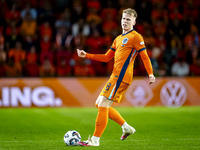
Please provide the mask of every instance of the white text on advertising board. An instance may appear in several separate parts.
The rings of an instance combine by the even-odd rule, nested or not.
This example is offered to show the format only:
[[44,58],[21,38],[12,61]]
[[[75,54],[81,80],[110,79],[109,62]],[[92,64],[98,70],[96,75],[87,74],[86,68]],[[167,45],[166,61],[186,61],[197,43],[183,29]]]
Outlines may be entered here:
[[55,94],[53,90],[51,88],[44,86],[37,87],[33,89],[31,89],[31,87],[26,86],[28,87],[24,87],[22,91],[19,87],[3,87],[1,93],[2,93],[2,97],[0,100],[0,107],[17,107],[21,105],[21,106],[26,107],[30,107],[33,105],[37,106],[38,107],[44,107],[51,106],[49,107],[57,106],[61,106],[62,104],[62,100],[59,98],[55,98]]

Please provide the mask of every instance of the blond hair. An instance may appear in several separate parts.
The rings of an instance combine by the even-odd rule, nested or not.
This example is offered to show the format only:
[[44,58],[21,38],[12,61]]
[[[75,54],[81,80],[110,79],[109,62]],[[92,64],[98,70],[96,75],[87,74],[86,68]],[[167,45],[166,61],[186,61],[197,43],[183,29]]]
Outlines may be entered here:
[[133,9],[129,8],[124,10],[123,9],[123,13],[125,13],[130,15],[136,18],[137,18],[137,12]]

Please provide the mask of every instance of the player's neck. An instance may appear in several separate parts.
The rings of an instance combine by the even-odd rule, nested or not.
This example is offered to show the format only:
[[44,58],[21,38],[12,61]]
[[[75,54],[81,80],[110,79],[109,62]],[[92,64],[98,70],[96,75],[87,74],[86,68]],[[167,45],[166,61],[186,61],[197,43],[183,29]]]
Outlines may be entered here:
[[132,28],[128,30],[124,30],[123,28],[122,34],[125,34],[131,31],[132,30],[134,29]]

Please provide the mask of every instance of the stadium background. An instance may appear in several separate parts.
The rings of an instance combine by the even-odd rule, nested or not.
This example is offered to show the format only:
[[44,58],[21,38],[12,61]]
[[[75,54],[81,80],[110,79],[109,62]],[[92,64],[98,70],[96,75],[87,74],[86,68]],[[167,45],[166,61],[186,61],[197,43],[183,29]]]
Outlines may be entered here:
[[[120,22],[122,10],[130,7],[135,9],[138,14],[137,23],[134,27],[135,30],[142,34],[152,63],[155,75],[157,78],[155,85],[148,86],[148,81],[147,74],[139,55],[136,59],[134,69],[134,76],[133,85],[123,97],[121,104],[116,104],[116,106],[156,106],[169,105],[177,107],[184,105],[199,105],[200,96],[199,91],[200,62],[199,33],[200,23],[199,18],[200,14],[199,10],[200,4],[199,0],[145,0],[141,1],[131,0],[108,0],[106,1],[100,0],[0,0],[0,84],[1,88],[0,95],[0,107],[29,107],[36,106],[32,100],[38,97],[38,101],[44,101],[48,99],[47,105],[38,105],[41,106],[92,106],[101,89],[110,75],[112,70],[113,60],[108,63],[97,62],[91,60],[78,58],[76,49],[83,49],[88,52],[93,53],[105,53],[110,47],[114,38],[122,32]],[[35,96],[33,95],[40,87],[48,90]],[[168,104],[164,104],[168,99],[172,100]],[[167,92],[163,95],[163,86]],[[54,102],[58,96],[58,102]],[[81,102],[81,97],[85,98]]]
[[122,9],[130,7],[135,9],[138,13],[137,23],[134,28],[143,35],[149,55],[151,59],[156,77],[156,82],[149,86],[147,74],[139,55],[136,59],[133,82],[123,96],[121,103],[113,105],[127,121],[131,125],[137,130],[136,134],[124,141],[120,141],[121,129],[114,121],[109,120],[108,125],[101,139],[101,146],[94,149],[108,150],[112,149],[159,150],[200,150],[200,122],[199,118],[200,114],[200,70],[199,35],[200,23],[199,0],[0,0],[0,150],[45,150],[88,149],[84,147],[66,147],[63,141],[63,136],[67,131],[76,129],[81,135],[82,140],[88,139],[88,135],[93,133],[95,120],[97,112],[94,102],[112,70],[112,61],[107,64],[78,58],[76,52],[77,48],[93,53],[104,53],[110,46],[116,35],[121,34],[120,20]]
[[[155,76],[200,76],[199,32],[200,24],[199,18],[200,14],[199,10],[200,2],[197,0],[145,0],[141,1],[131,0],[120,0],[116,1],[112,0],[105,1],[101,0],[7,0],[0,0],[0,77],[33,77],[88,76],[109,76],[112,70],[112,61],[106,64],[99,62],[77,58],[76,49],[82,49],[92,53],[103,53],[110,48],[113,40],[117,35],[121,34],[121,28],[120,21],[122,9],[130,7],[135,9],[138,13],[137,23],[134,29],[143,35],[147,50],[153,65]],[[135,63],[134,76],[146,76],[146,72],[139,56]]]

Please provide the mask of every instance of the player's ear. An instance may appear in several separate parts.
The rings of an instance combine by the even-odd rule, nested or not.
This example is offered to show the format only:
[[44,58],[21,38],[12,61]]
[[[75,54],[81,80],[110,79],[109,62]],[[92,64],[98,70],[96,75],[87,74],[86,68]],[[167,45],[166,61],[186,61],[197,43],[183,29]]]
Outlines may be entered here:
[[136,23],[136,21],[134,21],[133,25],[137,24]]

